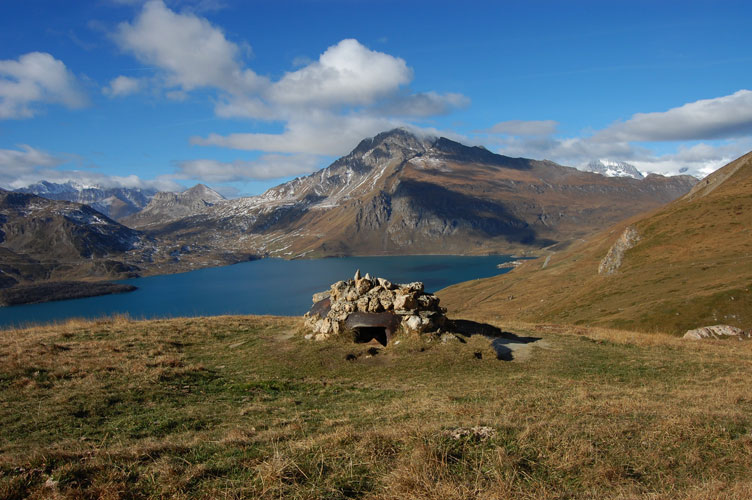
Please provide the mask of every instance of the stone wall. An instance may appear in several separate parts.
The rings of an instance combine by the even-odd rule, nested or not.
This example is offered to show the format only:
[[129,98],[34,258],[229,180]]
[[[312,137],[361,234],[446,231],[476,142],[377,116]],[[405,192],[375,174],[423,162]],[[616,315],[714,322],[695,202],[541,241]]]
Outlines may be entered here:
[[436,295],[425,293],[423,283],[394,284],[382,278],[371,278],[369,273],[362,277],[358,269],[353,279],[337,282],[331,285],[330,290],[315,294],[313,298],[314,305],[305,316],[305,326],[311,333],[305,337],[323,341],[333,335],[351,334],[361,328],[384,328],[387,340],[397,333],[425,333],[438,331],[446,322],[445,309],[439,306],[439,300]]

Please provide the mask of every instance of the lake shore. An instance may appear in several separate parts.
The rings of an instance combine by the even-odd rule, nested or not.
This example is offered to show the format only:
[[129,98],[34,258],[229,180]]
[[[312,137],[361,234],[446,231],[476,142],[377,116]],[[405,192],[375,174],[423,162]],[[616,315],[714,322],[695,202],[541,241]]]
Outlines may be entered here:
[[[44,287],[32,289],[20,299],[27,300],[27,305],[0,308],[0,328],[59,321],[69,318],[96,318],[123,313],[138,318],[153,318],[221,315],[226,314],[268,314],[294,316],[303,314],[310,308],[312,295],[328,288],[334,282],[352,277],[356,269],[386,278],[395,283],[424,282],[427,290],[436,291],[457,283],[496,275],[506,271],[497,268],[498,264],[513,259],[509,256],[433,256],[372,257],[354,257],[289,260],[270,258],[240,263],[230,266],[204,268],[189,272],[136,278],[118,283],[138,287],[134,293],[112,295],[120,291],[128,291],[102,282],[77,283],[72,291],[58,290],[53,302],[37,303],[54,291]],[[100,291],[109,295],[94,294],[94,285],[104,285]],[[78,299],[73,302],[59,299]],[[14,304],[23,304],[18,298]]]
[[57,282],[46,282],[27,284],[22,284],[0,290],[0,307],[6,307],[19,305],[34,304],[73,299],[131,292],[137,290],[136,286],[125,284],[105,282],[63,281]]

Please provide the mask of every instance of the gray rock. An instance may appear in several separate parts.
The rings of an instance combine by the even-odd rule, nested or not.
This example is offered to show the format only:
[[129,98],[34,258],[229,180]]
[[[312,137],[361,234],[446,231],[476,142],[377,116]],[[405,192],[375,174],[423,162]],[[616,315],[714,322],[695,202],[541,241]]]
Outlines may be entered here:
[[599,265],[598,274],[610,275],[615,273],[621,265],[626,251],[634,247],[640,240],[640,236],[637,230],[633,226],[628,226],[619,238],[609,250],[607,254],[602,260]]
[[370,279],[363,278],[356,281],[355,287],[359,295],[362,295],[368,292],[373,286],[373,284]]
[[720,339],[735,338],[739,340],[747,340],[752,338],[752,330],[749,331],[745,331],[739,328],[728,325],[714,325],[687,331],[683,337],[685,339],[693,340],[712,339]]
[[379,285],[388,290],[394,289],[393,288],[393,284],[387,280],[383,278],[377,278]]
[[404,310],[410,310],[414,309],[417,305],[417,301],[412,295],[408,294],[403,294],[401,289],[394,297],[393,304],[395,309]]

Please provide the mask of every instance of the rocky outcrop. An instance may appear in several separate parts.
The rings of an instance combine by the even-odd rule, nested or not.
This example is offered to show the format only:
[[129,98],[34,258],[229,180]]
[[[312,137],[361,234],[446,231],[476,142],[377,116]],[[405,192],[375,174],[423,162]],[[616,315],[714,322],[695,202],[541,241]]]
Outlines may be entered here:
[[305,338],[323,340],[335,335],[350,334],[356,342],[366,342],[376,340],[385,346],[397,332],[418,334],[437,331],[446,324],[445,310],[439,306],[439,300],[435,295],[425,293],[423,283],[394,284],[383,278],[371,278],[369,273],[362,277],[358,269],[353,279],[335,282],[328,291],[319,293],[313,295],[314,305],[305,316],[305,326],[310,332]]
[[727,325],[714,325],[687,331],[683,338],[691,340],[714,339],[728,339],[735,338],[739,340],[747,340],[752,339],[752,330],[745,331],[739,328]]
[[202,184],[198,184],[180,193],[168,192],[157,192],[148,204],[139,212],[122,220],[124,224],[138,228],[156,224],[161,224],[173,220],[192,216],[225,200],[223,196],[210,188]]
[[618,270],[622,263],[625,252],[633,247],[641,239],[638,232],[633,226],[628,226],[619,238],[609,250],[607,254],[601,261],[598,269],[598,273],[608,275],[614,274]]

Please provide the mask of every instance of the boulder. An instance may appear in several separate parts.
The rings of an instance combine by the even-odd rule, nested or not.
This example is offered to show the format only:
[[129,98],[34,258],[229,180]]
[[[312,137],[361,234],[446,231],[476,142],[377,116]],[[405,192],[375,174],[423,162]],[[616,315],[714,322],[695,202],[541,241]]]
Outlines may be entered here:
[[747,340],[752,338],[752,330],[746,331],[739,328],[728,325],[716,325],[712,326],[707,326],[687,331],[683,337],[685,339],[693,340],[712,339],[724,339],[735,338],[738,340]]

